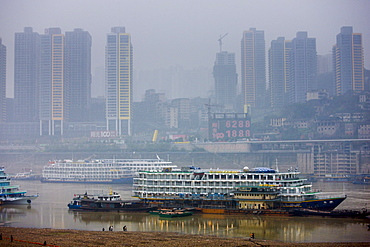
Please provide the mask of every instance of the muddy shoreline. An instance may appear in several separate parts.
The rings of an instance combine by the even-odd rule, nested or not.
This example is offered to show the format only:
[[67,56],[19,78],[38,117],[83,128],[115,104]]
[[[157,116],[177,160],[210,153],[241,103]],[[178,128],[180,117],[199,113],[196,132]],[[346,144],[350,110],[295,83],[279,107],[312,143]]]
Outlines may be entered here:
[[156,247],[165,246],[216,246],[302,246],[311,247],[321,246],[326,247],[343,246],[369,246],[370,242],[354,243],[289,243],[259,239],[241,238],[229,238],[212,236],[196,235],[187,235],[175,233],[147,232],[99,231],[90,231],[63,229],[50,229],[28,228],[10,227],[0,226],[0,246],[41,246],[46,244],[46,246],[137,246],[152,246]]

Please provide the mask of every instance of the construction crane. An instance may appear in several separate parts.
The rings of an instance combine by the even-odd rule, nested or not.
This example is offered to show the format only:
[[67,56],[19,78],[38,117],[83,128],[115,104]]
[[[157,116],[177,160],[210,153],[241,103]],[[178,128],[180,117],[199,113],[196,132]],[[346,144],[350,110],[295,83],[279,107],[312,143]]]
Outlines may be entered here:
[[209,103],[204,105],[207,107],[207,111],[208,119],[210,119],[211,113],[211,108],[213,107],[217,107],[222,108],[225,106],[221,105],[212,105],[211,103],[211,99],[209,99],[208,102]]
[[222,39],[227,35],[229,34],[227,32],[226,34],[222,36],[220,34],[220,38],[218,39],[220,48],[220,52],[222,52]]

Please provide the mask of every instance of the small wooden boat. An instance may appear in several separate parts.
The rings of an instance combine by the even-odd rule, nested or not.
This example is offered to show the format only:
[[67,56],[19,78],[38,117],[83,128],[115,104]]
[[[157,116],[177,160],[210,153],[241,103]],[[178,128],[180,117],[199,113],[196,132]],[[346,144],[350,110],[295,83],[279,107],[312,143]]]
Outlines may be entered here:
[[152,215],[160,215],[158,214],[163,213],[173,211],[172,209],[158,209],[156,210],[155,210],[148,212]]

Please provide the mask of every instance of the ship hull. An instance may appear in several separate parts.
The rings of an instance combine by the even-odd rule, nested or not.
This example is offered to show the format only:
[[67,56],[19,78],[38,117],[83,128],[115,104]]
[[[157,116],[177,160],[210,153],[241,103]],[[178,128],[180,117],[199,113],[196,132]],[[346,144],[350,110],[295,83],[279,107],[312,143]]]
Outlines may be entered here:
[[336,198],[318,199],[294,202],[288,201],[282,201],[281,203],[281,207],[287,209],[295,209],[299,208],[312,209],[328,211],[330,211],[334,209],[347,198],[345,197],[340,197]]
[[16,197],[14,198],[2,199],[2,205],[27,205],[31,204],[31,202],[39,196],[35,195],[33,196]]

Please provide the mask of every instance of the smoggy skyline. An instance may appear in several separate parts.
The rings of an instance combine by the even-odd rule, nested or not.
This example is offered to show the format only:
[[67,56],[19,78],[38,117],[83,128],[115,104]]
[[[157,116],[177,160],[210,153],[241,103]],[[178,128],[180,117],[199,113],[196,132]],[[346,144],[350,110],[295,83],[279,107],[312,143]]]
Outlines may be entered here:
[[[115,0],[99,1],[68,0],[60,1],[53,0],[13,1],[0,0],[0,35],[2,42],[7,48],[7,97],[13,97],[14,67],[14,33],[23,31],[24,27],[32,27],[34,31],[42,34],[47,27],[60,27],[63,33],[71,31],[75,28],[81,28],[89,32],[92,37],[92,74],[98,67],[104,67],[105,61],[105,55],[106,36],[114,26],[124,26],[127,32],[131,34],[134,51],[134,70],[149,70],[169,67],[173,65],[179,65],[187,69],[202,67],[212,68],[216,55],[219,50],[219,36],[228,33],[223,39],[223,51],[235,52],[238,72],[240,71],[240,43],[243,31],[253,27],[265,31],[266,53],[269,49],[271,41],[281,36],[289,40],[295,37],[298,31],[307,31],[309,37],[316,38],[317,54],[324,55],[330,52],[332,47],[336,42],[336,37],[342,26],[353,26],[353,32],[363,33],[365,68],[370,69],[370,29],[367,15],[370,11],[370,1],[364,0],[328,0],[324,1],[316,0],[304,0],[300,1],[290,0],[236,0],[232,1],[220,0],[184,0],[178,1],[164,0],[152,1],[148,0],[136,1]],[[140,84],[135,82],[134,90],[140,89]]]

